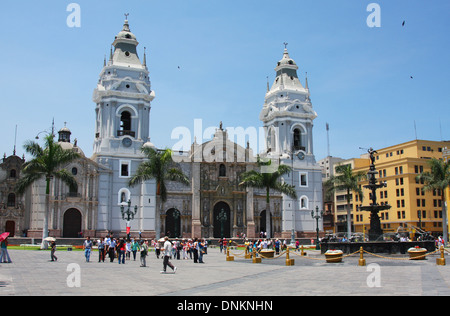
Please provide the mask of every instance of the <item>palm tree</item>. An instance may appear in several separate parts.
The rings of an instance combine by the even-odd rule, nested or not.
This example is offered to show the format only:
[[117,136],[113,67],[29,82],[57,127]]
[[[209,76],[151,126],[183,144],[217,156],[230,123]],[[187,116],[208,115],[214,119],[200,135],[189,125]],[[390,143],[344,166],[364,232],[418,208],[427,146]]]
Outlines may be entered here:
[[450,161],[445,162],[435,158],[433,158],[427,162],[431,169],[431,172],[423,172],[416,177],[416,180],[423,181],[424,185],[423,190],[428,191],[439,190],[441,195],[442,210],[443,234],[444,242],[447,246],[448,239],[447,214],[445,204],[445,190],[450,187]]
[[50,205],[50,183],[53,178],[57,178],[61,180],[69,186],[73,186],[76,185],[76,180],[71,174],[61,167],[81,156],[79,154],[71,150],[64,150],[58,143],[54,141],[54,137],[53,133],[45,136],[45,147],[43,148],[37,143],[33,141],[27,141],[24,146],[26,152],[32,155],[34,158],[24,164],[23,173],[24,176],[18,181],[17,190],[21,195],[33,183],[45,177],[46,182],[46,190],[45,211],[43,221],[43,228],[41,249],[46,249],[48,244],[44,240],[48,235],[48,220]]
[[270,160],[266,162],[261,161],[259,155],[257,158],[257,165],[261,171],[255,170],[251,170],[241,174],[241,182],[239,185],[246,187],[265,189],[266,193],[266,227],[267,237],[271,238],[270,221],[270,189],[284,194],[294,199],[297,198],[295,187],[284,182],[280,181],[282,176],[292,171],[292,168],[286,165],[280,165],[272,172],[264,172],[269,171],[266,167],[270,168],[272,161]]
[[358,184],[358,182],[366,176],[366,173],[361,171],[356,173],[354,173],[350,164],[344,164],[342,165],[336,166],[335,171],[336,171],[336,175],[330,178],[325,185],[331,192],[340,191],[346,191],[347,208],[347,238],[350,239],[351,237],[352,226],[351,215],[351,209],[350,205],[351,199],[351,193],[354,192],[360,196],[362,201],[363,196],[363,192]]
[[151,147],[144,147],[140,150],[147,156],[148,160],[140,164],[135,174],[130,179],[128,184],[131,187],[151,179],[155,179],[157,187],[156,195],[161,201],[156,205],[161,207],[157,207],[157,211],[155,216],[156,222],[157,237],[160,237],[159,228],[159,214],[158,210],[164,208],[163,206],[167,199],[167,194],[166,181],[174,181],[188,185],[190,183],[188,178],[180,169],[175,167],[175,164],[172,159],[173,150],[167,149],[161,150]]

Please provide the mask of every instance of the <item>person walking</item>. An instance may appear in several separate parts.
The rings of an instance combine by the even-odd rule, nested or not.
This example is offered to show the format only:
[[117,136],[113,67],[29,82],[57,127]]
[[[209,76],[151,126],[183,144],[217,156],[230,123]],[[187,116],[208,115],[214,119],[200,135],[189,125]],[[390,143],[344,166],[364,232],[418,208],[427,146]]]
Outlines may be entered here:
[[129,238],[126,242],[126,260],[130,260],[131,258],[131,241]]
[[198,263],[198,240],[196,237],[194,240],[193,246],[191,250],[193,253],[193,261],[194,263]]
[[183,246],[183,260],[187,260],[188,258],[189,246],[188,241],[184,240],[182,244]]
[[176,259],[179,260],[180,260],[180,252],[182,249],[181,243],[177,238],[175,243],[176,253]]
[[114,238],[111,238],[108,246],[108,250],[110,261],[111,262],[113,262],[115,257],[115,254],[116,242]]
[[219,240],[220,253],[222,253],[223,249],[223,240],[221,237]]
[[141,243],[139,248],[140,250],[140,263],[141,263],[140,267],[146,267],[146,257],[148,253],[148,245],[146,242],[146,241],[141,240]]
[[171,268],[175,274],[177,268],[173,266],[171,262],[169,261],[170,257],[170,253],[172,248],[173,247],[171,242],[169,241],[167,236],[163,239],[165,240],[164,247],[164,254],[163,267],[163,271],[160,272],[162,273],[166,273],[166,269],[168,265]]
[[56,248],[56,243],[55,241],[51,241],[51,245],[50,243],[51,249],[51,261],[57,261],[57,257],[55,256]]
[[7,249],[8,243],[7,239],[9,238],[5,238],[1,243],[0,248],[1,249],[0,256],[0,263],[10,263],[12,262],[8,252]]
[[198,243],[197,244],[198,260],[199,263],[204,263],[203,261],[204,247],[205,245],[203,239],[199,239]]
[[280,252],[280,243],[279,239],[276,239],[274,244],[275,248],[276,255],[278,255]]
[[155,248],[155,252],[157,259],[159,259],[161,250],[160,249],[160,242],[159,244],[158,240],[155,239],[154,242]]
[[125,257],[126,247],[126,243],[124,239],[121,239],[117,248],[118,252],[118,259],[119,265],[120,263],[125,264]]
[[87,236],[86,239],[83,244],[83,248],[85,253],[86,262],[89,262],[90,258],[91,251],[93,243],[91,241],[89,236]]
[[99,257],[98,262],[104,262],[105,256],[105,241],[103,237],[98,241],[98,247]]
[[137,241],[134,238],[131,245],[131,250],[133,254],[133,256],[134,262],[136,259],[136,254],[139,249],[139,245]]

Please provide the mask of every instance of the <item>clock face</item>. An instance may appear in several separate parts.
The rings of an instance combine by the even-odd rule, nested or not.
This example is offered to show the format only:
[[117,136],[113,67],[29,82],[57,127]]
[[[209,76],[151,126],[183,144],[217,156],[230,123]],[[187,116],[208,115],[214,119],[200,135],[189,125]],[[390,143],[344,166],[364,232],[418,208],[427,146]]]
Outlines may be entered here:
[[132,140],[130,138],[126,137],[127,138],[123,138],[122,142],[123,146],[128,147],[130,147],[132,143]]
[[297,155],[297,157],[301,160],[302,160],[306,157],[305,156],[304,152],[300,151]]

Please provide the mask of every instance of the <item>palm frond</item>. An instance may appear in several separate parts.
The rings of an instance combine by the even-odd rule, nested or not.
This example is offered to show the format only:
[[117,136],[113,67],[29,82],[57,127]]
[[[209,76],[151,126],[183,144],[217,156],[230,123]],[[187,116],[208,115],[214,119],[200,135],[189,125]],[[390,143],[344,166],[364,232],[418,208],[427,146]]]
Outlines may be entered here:
[[24,176],[20,178],[18,182],[17,181],[16,189],[19,194],[23,194],[30,185],[41,178],[44,177],[44,174],[40,173],[24,173]]

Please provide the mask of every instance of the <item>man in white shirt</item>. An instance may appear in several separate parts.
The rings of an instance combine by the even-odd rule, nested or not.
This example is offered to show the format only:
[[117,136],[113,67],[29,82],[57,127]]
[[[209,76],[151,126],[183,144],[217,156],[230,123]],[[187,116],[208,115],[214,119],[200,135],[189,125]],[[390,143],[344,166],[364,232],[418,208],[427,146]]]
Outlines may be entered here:
[[168,265],[171,269],[172,269],[174,273],[176,272],[177,268],[173,266],[171,262],[169,261],[171,252],[173,247],[171,242],[169,241],[167,236],[163,239],[165,240],[164,247],[164,252],[163,267],[163,271],[160,272],[162,273],[166,273],[166,269]]

